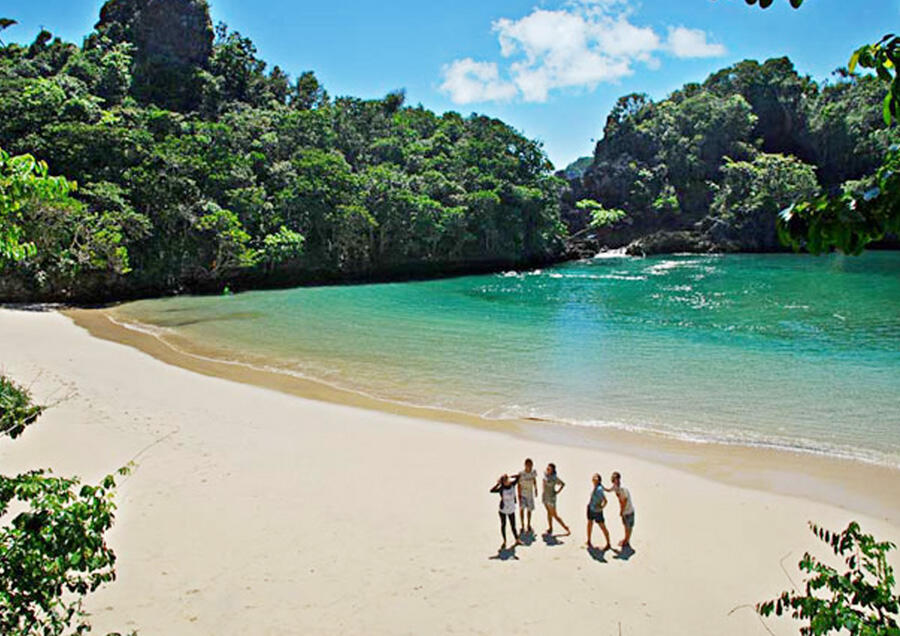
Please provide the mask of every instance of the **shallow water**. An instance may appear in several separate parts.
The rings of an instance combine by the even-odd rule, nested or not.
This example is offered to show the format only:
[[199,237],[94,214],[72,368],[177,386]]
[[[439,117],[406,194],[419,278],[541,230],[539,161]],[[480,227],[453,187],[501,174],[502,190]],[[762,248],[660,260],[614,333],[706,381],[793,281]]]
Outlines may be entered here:
[[525,416],[554,419],[573,424],[649,430],[691,440],[786,447],[900,466],[900,253],[881,252],[857,258],[784,255],[674,256],[651,258],[600,258],[549,269],[424,282],[252,292],[228,297],[184,297],[131,303],[115,309],[117,319],[146,326],[165,339],[187,339],[195,351],[313,378],[386,399],[477,413],[493,418]]

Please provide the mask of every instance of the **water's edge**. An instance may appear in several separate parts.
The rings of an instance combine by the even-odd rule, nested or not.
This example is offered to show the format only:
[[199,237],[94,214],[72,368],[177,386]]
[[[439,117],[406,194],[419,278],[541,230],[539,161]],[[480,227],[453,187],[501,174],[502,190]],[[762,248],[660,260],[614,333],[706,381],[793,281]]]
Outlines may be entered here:
[[68,309],[60,312],[95,337],[132,347],[168,364],[206,375],[263,387],[309,399],[410,417],[494,431],[565,446],[592,447],[664,464],[725,483],[836,505],[848,510],[880,517],[892,523],[900,522],[900,491],[891,485],[900,482],[900,471],[895,467],[789,449],[672,438],[655,432],[583,427],[541,419],[491,419],[470,413],[394,402],[269,368],[265,369],[193,353],[188,342],[172,344],[145,330],[127,327],[114,320],[108,309]]

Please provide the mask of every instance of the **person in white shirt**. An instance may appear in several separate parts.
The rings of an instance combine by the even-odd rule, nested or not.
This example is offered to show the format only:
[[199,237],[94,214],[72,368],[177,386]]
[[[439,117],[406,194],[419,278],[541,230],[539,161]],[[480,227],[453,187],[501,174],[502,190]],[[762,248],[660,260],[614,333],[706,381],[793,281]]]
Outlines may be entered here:
[[501,550],[505,550],[507,541],[506,527],[508,519],[515,541],[515,545],[520,545],[519,536],[516,527],[515,515],[516,509],[516,487],[518,480],[518,476],[511,479],[505,474],[499,477],[495,485],[489,492],[500,494],[500,502],[499,513],[501,524],[501,532],[503,539]]
[[612,491],[616,494],[620,504],[620,515],[624,526],[625,536],[623,540],[619,542],[619,546],[631,548],[630,543],[633,530],[635,518],[635,512],[632,497],[628,489],[621,486],[621,474],[618,472],[613,472],[611,478],[613,485]]
[[[537,491],[537,472],[533,467],[533,461],[529,458],[524,461],[524,470],[518,473],[518,483],[517,481],[520,521],[520,525],[523,533],[527,532],[533,534],[532,523],[532,514],[534,510],[534,504]],[[526,524],[526,510],[527,512],[527,527]]]

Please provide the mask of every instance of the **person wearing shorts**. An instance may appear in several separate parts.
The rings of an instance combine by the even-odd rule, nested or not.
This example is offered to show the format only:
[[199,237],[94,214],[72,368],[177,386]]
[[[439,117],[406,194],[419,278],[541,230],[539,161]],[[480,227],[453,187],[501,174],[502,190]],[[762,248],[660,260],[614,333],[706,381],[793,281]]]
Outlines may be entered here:
[[545,471],[545,475],[543,480],[542,501],[547,511],[548,528],[545,534],[553,536],[553,520],[556,519],[565,530],[567,536],[572,532],[559,516],[556,509],[557,495],[565,488],[565,483],[558,477],[555,464],[550,462]]
[[593,524],[596,522],[599,526],[606,540],[606,545],[603,550],[609,550],[611,546],[609,534],[605,522],[603,510],[608,503],[602,483],[602,477],[598,474],[594,474],[592,478],[592,488],[590,498],[587,507],[587,541],[586,548],[591,549],[594,547],[592,543],[592,534]]
[[613,484],[612,492],[615,492],[620,504],[620,514],[623,524],[625,535],[623,540],[618,544],[624,548],[626,547],[631,548],[630,543],[635,521],[635,511],[632,498],[628,489],[621,486],[621,474],[618,472],[614,472],[611,477]]
[[[523,532],[527,532],[533,534],[532,525],[532,514],[534,510],[535,503],[535,499],[537,492],[537,472],[533,468],[533,461],[529,458],[524,461],[524,470],[518,473],[518,484],[517,482],[520,519],[520,526]],[[527,513],[527,527],[526,524],[526,511]]]

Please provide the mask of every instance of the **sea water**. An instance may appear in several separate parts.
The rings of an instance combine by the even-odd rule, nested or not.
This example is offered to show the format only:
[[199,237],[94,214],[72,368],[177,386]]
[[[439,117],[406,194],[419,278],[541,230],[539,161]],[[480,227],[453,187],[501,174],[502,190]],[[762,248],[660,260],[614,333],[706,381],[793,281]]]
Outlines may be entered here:
[[135,302],[115,309],[116,320],[150,329],[164,340],[192,343],[191,349],[214,357],[292,373],[384,399],[475,413],[489,418],[538,417],[570,425],[626,428],[698,441],[780,447],[900,466],[900,253],[870,252],[861,257],[782,255],[687,255],[641,258],[614,255],[542,269],[421,282],[261,291],[221,297],[183,297]]

